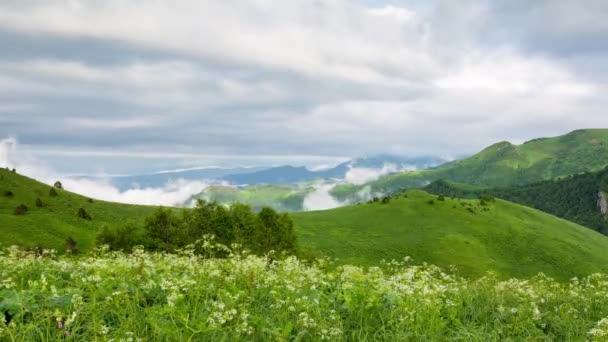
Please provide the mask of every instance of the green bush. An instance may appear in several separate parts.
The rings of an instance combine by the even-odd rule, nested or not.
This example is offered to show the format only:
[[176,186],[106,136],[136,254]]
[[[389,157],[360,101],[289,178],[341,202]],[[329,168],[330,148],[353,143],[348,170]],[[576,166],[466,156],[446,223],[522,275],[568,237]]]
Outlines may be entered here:
[[14,213],[16,215],[25,215],[27,213],[28,209],[27,205],[21,204],[15,208]]
[[56,188],[50,188],[49,192],[49,196],[52,197],[56,197],[58,196],[58,192],[54,189]]
[[91,220],[92,218],[87,211],[83,208],[79,208],[78,211],[78,217],[82,219]]
[[35,202],[36,207],[40,208],[43,207],[43,203],[41,199],[39,198],[37,198]]

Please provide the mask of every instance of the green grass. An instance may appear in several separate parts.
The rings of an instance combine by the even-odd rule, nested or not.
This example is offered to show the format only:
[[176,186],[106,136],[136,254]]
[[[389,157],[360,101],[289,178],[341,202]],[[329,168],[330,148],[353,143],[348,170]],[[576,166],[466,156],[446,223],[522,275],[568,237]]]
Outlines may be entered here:
[[605,341],[608,336],[608,276],[599,274],[566,282],[559,282],[542,275],[524,280],[501,280],[492,276],[473,281],[452,275],[432,266],[417,267],[397,262],[368,269],[354,266],[327,267],[321,264],[308,265],[295,258],[279,260],[236,253],[224,259],[205,258],[188,253],[168,254],[137,252],[130,255],[100,252],[84,258],[41,256],[12,251],[0,251],[0,318],[0,341],[340,341]]
[[[77,248],[81,251],[91,250],[94,246],[96,234],[104,224],[115,225],[122,223],[130,219],[138,219],[151,212],[155,208],[151,207],[113,203],[95,200],[91,203],[88,198],[63,190],[57,190],[59,196],[55,197],[48,196],[51,187],[21,175],[13,173],[4,169],[0,169],[0,244],[7,246],[14,244],[25,246],[39,246],[64,251],[66,238],[71,237],[77,242]],[[22,203],[28,207],[27,214],[18,216],[14,214],[15,208]],[[86,220],[78,217],[78,208],[84,208],[91,216],[93,220]],[[35,204],[37,197],[43,201],[43,207],[38,208]],[[12,191],[13,197],[4,196],[4,191]]]
[[374,192],[394,193],[401,189],[422,187],[433,181],[441,179],[478,186],[509,186],[529,183],[585,172],[596,171],[608,166],[608,129],[591,129],[575,131],[560,137],[535,139],[520,145],[514,145],[508,142],[497,143],[470,157],[442,165],[433,169],[400,173],[386,176],[362,186],[346,185],[337,186],[331,193],[340,200],[357,200],[356,193],[365,187],[369,187]]
[[562,279],[608,271],[608,238],[592,230],[527,207],[499,200],[486,207],[481,206],[478,200],[447,199],[443,203],[434,196],[416,189],[392,199],[389,204],[374,203],[350,206],[324,211],[296,213],[292,214],[302,247],[306,255],[339,258],[340,262],[364,265],[374,265],[383,260],[401,260],[408,255],[418,262],[426,262],[447,268],[451,265],[456,266],[462,275],[477,277],[492,269],[503,277],[527,277],[541,272]]
[[305,184],[300,185],[257,185],[237,188],[228,186],[211,186],[206,189],[200,194],[193,198],[200,198],[210,200],[216,200],[221,203],[228,204],[238,202],[250,205],[254,208],[258,209],[267,206],[280,211],[301,211],[304,199],[313,189],[313,188]]

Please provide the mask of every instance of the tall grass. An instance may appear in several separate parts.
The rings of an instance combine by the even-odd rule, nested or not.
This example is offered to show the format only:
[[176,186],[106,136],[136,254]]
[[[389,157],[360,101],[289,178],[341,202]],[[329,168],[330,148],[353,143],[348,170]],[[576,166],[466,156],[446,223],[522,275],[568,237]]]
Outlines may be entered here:
[[386,263],[378,267],[333,266],[323,259],[309,265],[293,257],[277,260],[270,256],[262,257],[233,252],[226,258],[218,259],[194,255],[189,249],[176,254],[149,253],[140,250],[127,254],[100,249],[86,257],[55,256],[51,251],[38,255],[11,248],[0,253],[0,341],[71,340],[96,341],[184,341],[193,340],[222,341],[251,340],[255,341],[320,340],[342,341],[351,340],[429,341],[442,340],[490,341],[508,340],[591,340],[604,341],[608,336],[608,276],[599,274],[562,283],[541,274],[528,280],[501,280],[490,274],[478,280],[469,280],[445,273],[435,266],[410,266],[406,261]]

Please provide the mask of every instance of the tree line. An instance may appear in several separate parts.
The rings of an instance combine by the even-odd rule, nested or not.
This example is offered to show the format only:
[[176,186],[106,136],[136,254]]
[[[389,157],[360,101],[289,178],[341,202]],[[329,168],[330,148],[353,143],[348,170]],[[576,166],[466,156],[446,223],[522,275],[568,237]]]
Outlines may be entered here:
[[297,253],[297,242],[292,219],[286,213],[278,213],[270,208],[264,208],[256,213],[248,205],[237,203],[227,207],[215,201],[210,202],[199,199],[193,209],[172,209],[160,207],[156,210],[142,222],[128,222],[112,229],[106,225],[97,237],[97,243],[101,245],[106,244],[112,249],[129,251],[135,246],[140,245],[150,251],[164,251],[171,252],[184,247],[198,240],[202,240],[209,236],[214,236],[214,241],[229,246],[236,243],[256,254],[263,254],[272,250],[292,254]]

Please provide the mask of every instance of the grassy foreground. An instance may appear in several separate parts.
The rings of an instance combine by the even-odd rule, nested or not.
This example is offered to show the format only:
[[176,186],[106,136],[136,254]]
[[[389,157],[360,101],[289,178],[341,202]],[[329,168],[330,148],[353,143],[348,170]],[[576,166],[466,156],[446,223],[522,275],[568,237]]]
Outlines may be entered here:
[[237,253],[225,259],[202,258],[185,251],[180,254],[154,254],[138,251],[129,255],[98,250],[95,255],[82,258],[39,256],[11,249],[0,254],[0,341],[182,341],[197,340],[220,341],[314,341],[318,340],[347,341],[351,340],[422,341],[450,340],[483,341],[515,340],[562,341],[605,340],[608,336],[608,276],[599,274],[561,284],[541,274],[528,280],[501,280],[491,275],[472,281],[450,275],[433,266],[409,266],[404,263],[392,262],[379,267],[362,268],[353,266],[328,267],[321,261],[307,266],[293,257],[280,261]]

